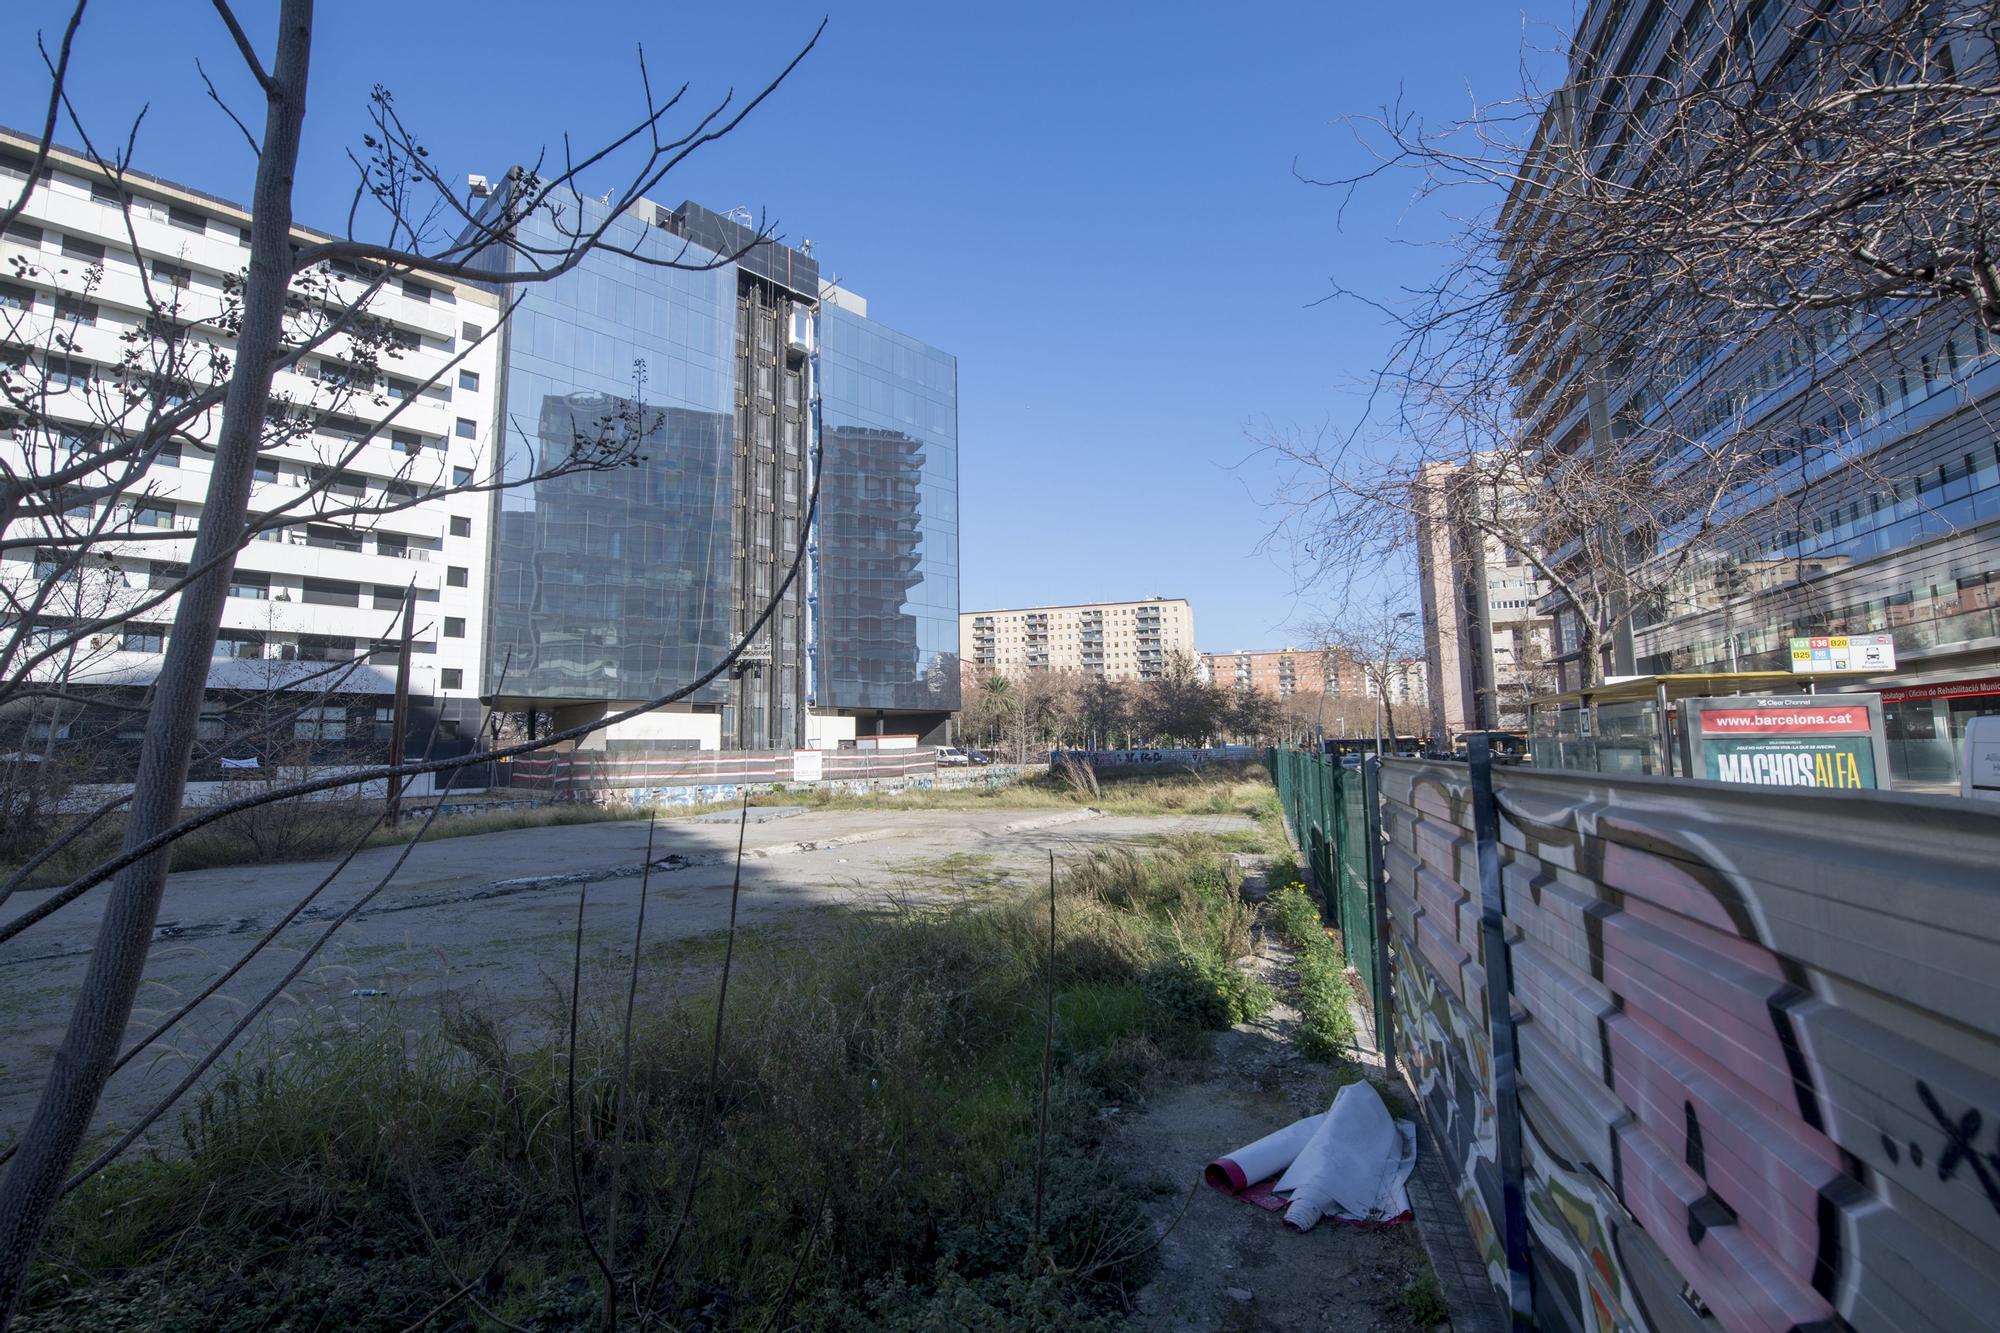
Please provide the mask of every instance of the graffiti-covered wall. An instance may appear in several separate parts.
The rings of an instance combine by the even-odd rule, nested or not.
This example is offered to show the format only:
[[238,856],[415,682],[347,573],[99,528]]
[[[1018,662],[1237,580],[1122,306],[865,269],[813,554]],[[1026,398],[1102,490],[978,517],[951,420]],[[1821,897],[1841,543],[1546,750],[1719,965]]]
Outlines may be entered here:
[[[1516,1040],[1526,1225],[1537,1325],[1580,1330],[1959,1330],[2000,1328],[2000,818],[1961,801],[1880,793],[1791,793],[1726,785],[1503,769],[1494,774]],[[1382,809],[1397,1045],[1497,1286],[1507,1289],[1497,1128],[1501,1114],[1492,1052],[1468,766],[1393,760],[1382,769]]]

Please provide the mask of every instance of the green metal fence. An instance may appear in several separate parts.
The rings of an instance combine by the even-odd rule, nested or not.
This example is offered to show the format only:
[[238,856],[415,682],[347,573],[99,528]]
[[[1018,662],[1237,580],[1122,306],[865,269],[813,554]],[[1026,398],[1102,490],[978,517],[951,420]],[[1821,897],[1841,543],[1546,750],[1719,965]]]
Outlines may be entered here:
[[1335,759],[1299,750],[1273,749],[1267,759],[1289,825],[1327,916],[1340,932],[1348,963],[1359,975],[1371,1000],[1378,1049],[1386,1049],[1388,1010],[1379,964],[1377,894],[1380,877],[1371,854],[1364,776],[1360,770],[1342,767]]

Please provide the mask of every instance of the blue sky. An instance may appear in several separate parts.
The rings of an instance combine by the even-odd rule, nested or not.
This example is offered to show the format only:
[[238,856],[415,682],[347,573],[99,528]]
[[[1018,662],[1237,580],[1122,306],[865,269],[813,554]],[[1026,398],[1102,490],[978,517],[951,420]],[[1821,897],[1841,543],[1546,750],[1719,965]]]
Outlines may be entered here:
[[[1566,1],[1437,0],[1415,4],[768,4],[757,7],[579,0],[564,3],[339,0],[320,4],[298,218],[331,227],[344,216],[353,178],[342,151],[360,140],[370,86],[384,83],[449,175],[498,172],[562,137],[592,145],[632,120],[639,103],[634,47],[644,42],[656,87],[691,80],[690,102],[759,84],[828,16],[820,47],[743,129],[685,166],[659,196],[766,210],[789,241],[810,236],[826,269],[869,300],[872,316],[959,356],[963,596],[965,608],[1162,595],[1190,597],[1202,650],[1278,646],[1319,609],[1298,599],[1287,551],[1263,550],[1276,474],[1253,453],[1257,426],[1345,422],[1386,338],[1380,317],[1354,304],[1313,305],[1330,280],[1386,297],[1436,264],[1437,216],[1407,212],[1408,181],[1373,188],[1339,221],[1334,197],[1292,174],[1336,175],[1364,160],[1342,118],[1392,101],[1437,116],[1516,90],[1523,38],[1547,46]],[[243,112],[257,111],[219,21],[194,0],[95,0],[77,46],[73,91],[94,138],[121,143],[140,105],[149,104],[135,166],[234,199],[249,195],[248,147],[204,96],[196,56]],[[31,0],[0,12],[9,78],[0,82],[0,124],[38,127],[46,82],[30,76],[35,29],[58,35],[69,5]],[[268,51],[267,5],[241,2],[246,24]]]

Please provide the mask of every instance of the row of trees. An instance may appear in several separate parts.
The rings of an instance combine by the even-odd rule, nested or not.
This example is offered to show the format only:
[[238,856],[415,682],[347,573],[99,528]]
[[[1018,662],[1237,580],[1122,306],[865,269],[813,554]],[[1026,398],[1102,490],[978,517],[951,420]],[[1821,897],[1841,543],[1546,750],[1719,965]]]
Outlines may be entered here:
[[1581,681],[1600,680],[1612,641],[1627,628],[1716,610],[1745,591],[1790,589],[1828,569],[1819,516],[1838,504],[1927,515],[1925,533],[1953,531],[1921,466],[1880,448],[1881,425],[1908,404],[1951,388],[1992,355],[2000,325],[2000,65],[1992,5],[1975,0],[1847,0],[1831,5],[1700,0],[1607,10],[1639,17],[1613,41],[1587,31],[1560,57],[1564,75],[1440,124],[1396,108],[1350,121],[1371,157],[1364,169],[1317,182],[1346,196],[1401,177],[1412,181],[1419,206],[1449,206],[1463,221],[1436,279],[1388,305],[1340,291],[1391,317],[1397,337],[1373,380],[1368,420],[1347,431],[1273,433],[1268,448],[1294,467],[1276,503],[1311,575],[1338,596],[1358,572],[1406,559],[1415,519],[1444,511],[1450,490],[1470,490],[1461,521],[1522,556],[1571,606],[1562,634]]
[[1078,671],[1037,671],[1010,675],[966,673],[960,721],[964,742],[1019,763],[1055,748],[1197,747],[1220,743],[1303,744],[1320,735],[1368,735],[1377,721],[1373,699],[1304,692],[1282,699],[1267,693],[1216,684],[1204,679],[1195,659],[1175,654],[1157,678],[1149,680],[1108,680]]

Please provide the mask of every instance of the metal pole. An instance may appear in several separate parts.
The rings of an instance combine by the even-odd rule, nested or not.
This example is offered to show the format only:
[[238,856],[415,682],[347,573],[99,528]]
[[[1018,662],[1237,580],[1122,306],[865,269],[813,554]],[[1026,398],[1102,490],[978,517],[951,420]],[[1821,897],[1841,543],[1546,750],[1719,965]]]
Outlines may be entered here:
[[1488,735],[1471,736],[1469,750],[1473,816],[1479,886],[1481,955],[1486,969],[1488,1030],[1494,1085],[1496,1162],[1502,1187],[1503,1217],[1500,1222],[1508,1270],[1508,1295],[1515,1328],[1534,1328],[1534,1308],[1525,1202],[1523,1157],[1518,1088],[1518,1055],[1511,1006],[1511,957],[1506,932],[1504,885],[1499,865],[1499,824]]
[[[408,717],[409,679],[413,637],[414,607],[414,587],[406,591],[401,639],[396,678],[390,751],[390,766],[399,768],[405,758],[405,739]],[[393,829],[399,824],[403,777],[395,774],[387,783],[386,825]]]
[[1393,1076],[1395,1068],[1395,1047],[1393,1013],[1394,991],[1390,969],[1389,940],[1390,923],[1386,903],[1386,864],[1381,813],[1380,783],[1382,760],[1376,756],[1363,769],[1366,842],[1365,870],[1374,929],[1376,1037],[1386,1072]]

